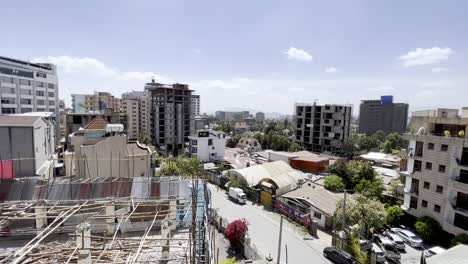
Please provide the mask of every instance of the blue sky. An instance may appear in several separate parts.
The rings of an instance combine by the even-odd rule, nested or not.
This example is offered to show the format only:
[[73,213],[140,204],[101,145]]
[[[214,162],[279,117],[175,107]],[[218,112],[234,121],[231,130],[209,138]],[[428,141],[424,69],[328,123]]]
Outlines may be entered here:
[[201,110],[207,112],[223,109],[243,108],[274,112],[292,113],[294,102],[313,102],[316,98],[321,103],[351,103],[357,110],[360,100],[375,98],[382,94],[393,94],[397,100],[410,103],[411,110],[439,107],[462,107],[468,97],[467,79],[468,19],[468,2],[461,1],[204,1],[170,1],[19,1],[2,2],[2,17],[0,55],[36,61],[49,61],[59,65],[60,96],[70,102],[70,93],[90,93],[95,90],[109,91],[119,96],[122,92],[143,89],[144,83],[154,76],[161,82],[186,82],[201,95]]

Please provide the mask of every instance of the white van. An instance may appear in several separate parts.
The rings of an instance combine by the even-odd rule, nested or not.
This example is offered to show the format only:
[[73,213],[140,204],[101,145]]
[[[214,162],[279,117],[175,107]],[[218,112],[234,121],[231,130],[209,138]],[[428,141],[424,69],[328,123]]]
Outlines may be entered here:
[[384,263],[386,259],[385,255],[381,248],[375,243],[372,243],[372,253],[375,254],[376,258],[376,261],[379,263]]

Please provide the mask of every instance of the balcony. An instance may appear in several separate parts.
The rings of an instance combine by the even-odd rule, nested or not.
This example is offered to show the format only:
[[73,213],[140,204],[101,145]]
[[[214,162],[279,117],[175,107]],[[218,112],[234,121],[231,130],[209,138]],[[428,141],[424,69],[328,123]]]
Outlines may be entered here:
[[407,194],[414,195],[414,196],[418,196],[419,192],[418,188],[404,188],[404,192]]

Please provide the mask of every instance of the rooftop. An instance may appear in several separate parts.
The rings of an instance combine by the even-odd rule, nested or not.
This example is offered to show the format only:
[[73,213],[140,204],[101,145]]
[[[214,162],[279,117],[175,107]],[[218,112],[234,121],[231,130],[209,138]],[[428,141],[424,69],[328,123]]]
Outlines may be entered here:
[[467,262],[467,257],[468,245],[460,244],[447,250],[446,251],[426,259],[427,264],[434,264],[438,263],[451,264],[466,264]]
[[40,118],[41,120],[41,116],[36,116],[16,115],[0,115],[0,127],[28,127],[33,126]]
[[105,130],[108,123],[102,116],[97,116],[87,124],[84,128],[85,129],[101,130]]

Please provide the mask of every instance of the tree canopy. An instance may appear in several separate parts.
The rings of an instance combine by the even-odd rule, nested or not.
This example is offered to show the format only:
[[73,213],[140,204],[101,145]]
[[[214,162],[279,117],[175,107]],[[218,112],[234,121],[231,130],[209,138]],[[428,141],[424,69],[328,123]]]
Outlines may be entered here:
[[387,224],[391,225],[395,225],[399,223],[401,219],[404,215],[404,213],[400,206],[391,206],[386,209],[387,217],[386,215],[386,220]]
[[435,242],[440,234],[442,230],[442,229],[438,221],[428,216],[424,216],[420,218],[419,218],[415,224],[415,229],[418,234],[425,240],[429,242]]
[[174,158],[161,158],[159,163],[161,164],[160,170],[158,171],[157,176],[183,176],[194,177],[202,175],[202,166],[198,159],[193,157],[189,158],[185,157],[176,157]]
[[339,192],[343,191],[345,185],[341,177],[340,177],[336,175],[331,175],[324,178],[324,187],[330,191]]

